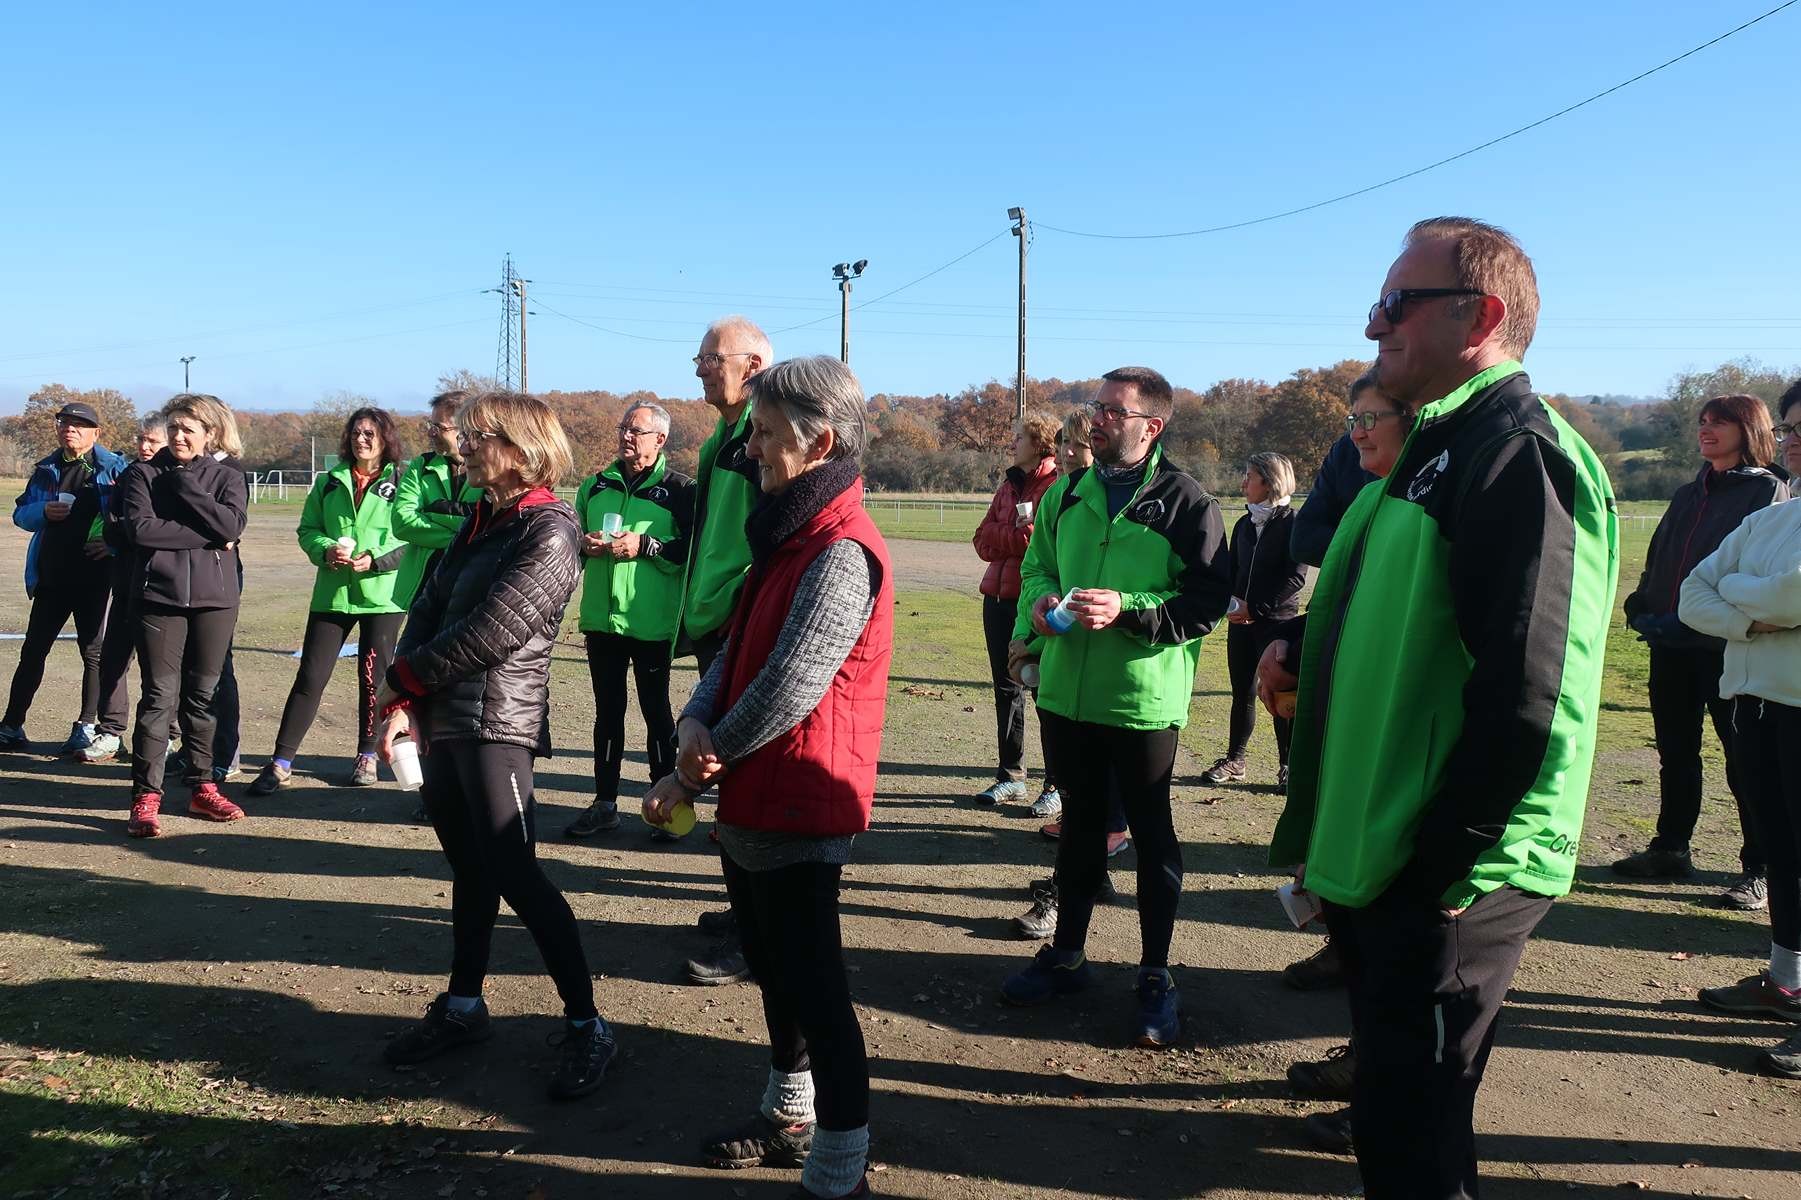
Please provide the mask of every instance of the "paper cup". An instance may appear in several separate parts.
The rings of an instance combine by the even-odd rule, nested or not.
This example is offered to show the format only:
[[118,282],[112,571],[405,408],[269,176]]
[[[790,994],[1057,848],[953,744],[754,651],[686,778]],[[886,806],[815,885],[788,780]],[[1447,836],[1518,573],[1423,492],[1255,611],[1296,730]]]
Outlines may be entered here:
[[602,515],[601,522],[601,531],[605,536],[610,538],[617,537],[623,530],[623,521],[622,514],[617,512],[607,512]]
[[1290,921],[1298,929],[1317,918],[1324,909],[1318,897],[1300,888],[1291,880],[1276,889],[1277,897]]
[[350,554],[355,550],[356,544],[356,539],[352,536],[346,535],[337,539],[337,545],[345,554]]
[[58,502],[67,505],[71,505],[75,502],[76,497],[73,493],[63,492],[59,492],[56,498]]
[[1019,518],[1028,520],[1032,517],[1034,510],[1033,502],[1025,501],[1016,504],[1016,512]]
[[419,790],[422,786],[423,779],[417,744],[409,737],[396,739],[393,744],[390,765],[397,781],[406,790]]

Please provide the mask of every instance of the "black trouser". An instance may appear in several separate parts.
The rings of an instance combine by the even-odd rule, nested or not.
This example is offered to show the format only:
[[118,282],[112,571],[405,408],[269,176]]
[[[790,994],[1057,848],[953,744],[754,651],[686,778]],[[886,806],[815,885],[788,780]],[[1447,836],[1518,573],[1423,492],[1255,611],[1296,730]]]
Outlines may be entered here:
[[1432,900],[1390,890],[1362,909],[1327,904],[1326,921],[1345,962],[1356,1054],[1351,1103],[1352,1137],[1367,1200],[1447,1200],[1478,1195],[1477,1162],[1473,1128],[1474,1103],[1494,1041],[1499,1012],[1529,935],[1549,909],[1550,899],[1505,886],[1477,900],[1457,918],[1448,917]]
[[855,1130],[868,1125],[868,1070],[864,1039],[851,999],[843,955],[838,903],[841,866],[809,861],[767,871],[748,871],[722,852],[722,865],[733,911],[741,931],[744,957],[761,991],[774,1068],[784,1073],[812,1071],[818,1127],[833,1131]]
[[671,645],[668,640],[646,641],[610,633],[588,632],[585,639],[596,710],[593,732],[595,799],[616,803],[624,750],[626,706],[626,675],[629,664],[634,679],[639,705],[647,727],[647,751],[650,779],[654,782],[673,772],[675,760],[675,730],[669,695]]
[[[1256,670],[1263,652],[1275,637],[1275,622],[1264,621],[1247,624],[1234,623],[1228,624],[1226,653],[1231,692],[1231,705],[1229,713],[1229,742],[1226,758],[1235,761],[1243,761],[1255,728],[1258,703],[1256,691]],[[1293,721],[1275,716],[1273,720],[1280,764],[1287,765]]]
[[6,711],[0,723],[22,727],[44,674],[47,657],[57,638],[72,616],[83,666],[79,719],[84,724],[97,724],[102,715],[123,725],[125,697],[122,678],[110,692],[102,692],[100,666],[111,578],[105,564],[96,564],[64,578],[41,578],[31,604],[20,657],[13,676]]
[[995,779],[1001,781],[1025,781],[1024,750],[1026,719],[1026,689],[1009,675],[1007,652],[1017,617],[1017,598],[1005,599],[984,595],[982,599],[982,622],[995,699],[998,758]]
[[358,629],[358,755],[374,754],[379,734],[375,699],[393,657],[395,644],[405,620],[405,613],[349,614],[311,611],[308,616],[297,677],[286,700],[273,757],[292,762],[315,717],[338,656],[352,628]]
[[1141,731],[1071,720],[1041,709],[1039,715],[1053,769],[1064,797],[1056,871],[1059,888],[1059,909],[1054,944],[1060,950],[1082,950],[1105,865],[1110,792],[1115,788],[1136,845],[1137,891],[1143,967],[1166,967],[1183,877],[1181,848],[1173,828],[1170,789],[1178,732],[1175,728]]
[[[129,555],[119,555],[111,561],[111,597],[99,661],[98,687],[102,696],[119,695],[116,711],[102,713],[98,726],[99,733],[122,736],[125,732],[127,714],[125,699],[126,679],[135,651],[137,632],[131,585],[134,566]],[[103,710],[113,706],[103,705]]]
[[596,1017],[592,986],[576,920],[564,897],[543,873],[535,854],[535,807],[531,751],[520,746],[460,741],[432,743],[423,759],[422,800],[453,873],[452,899],[454,946],[448,991],[455,996],[480,997],[489,961],[493,930],[503,898],[532,935],[571,1021]]
[[1755,812],[1739,776],[1731,727],[1731,704],[1719,697],[1719,682],[1723,668],[1723,651],[1650,647],[1649,699],[1660,762],[1660,807],[1653,849],[1688,850],[1702,807],[1701,723],[1704,712],[1710,716],[1725,753],[1727,785],[1738,807],[1742,836],[1740,861],[1746,872],[1763,873],[1764,861]]
[[1801,952],[1801,709],[1742,695],[1734,700],[1733,723],[1741,778],[1754,806],[1762,848],[1766,854],[1771,940],[1784,949]]
[[135,793],[161,793],[171,719],[178,721],[187,757],[186,779],[189,783],[210,782],[217,723],[214,700],[239,613],[236,608],[187,610],[142,604],[137,612],[140,696],[133,736],[133,780]]

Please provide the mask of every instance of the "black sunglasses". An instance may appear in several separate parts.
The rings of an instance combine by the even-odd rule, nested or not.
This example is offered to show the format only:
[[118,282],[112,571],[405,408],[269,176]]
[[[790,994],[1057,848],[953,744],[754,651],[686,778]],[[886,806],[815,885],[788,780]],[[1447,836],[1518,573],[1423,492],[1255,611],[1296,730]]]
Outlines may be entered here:
[[1379,312],[1389,325],[1399,325],[1403,319],[1408,303],[1415,300],[1456,296],[1480,296],[1488,294],[1478,289],[1462,288],[1416,288],[1391,290],[1369,309],[1368,320],[1373,324]]

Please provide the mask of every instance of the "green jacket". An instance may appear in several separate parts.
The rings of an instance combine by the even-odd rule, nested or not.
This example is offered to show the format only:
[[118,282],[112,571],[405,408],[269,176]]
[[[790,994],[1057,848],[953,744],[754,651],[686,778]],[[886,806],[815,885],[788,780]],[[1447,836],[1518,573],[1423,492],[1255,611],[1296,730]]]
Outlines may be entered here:
[[[1043,497],[1023,562],[1015,638],[1032,642],[1040,654],[1039,706],[1069,719],[1137,730],[1180,728],[1187,723],[1201,638],[1223,617],[1230,599],[1231,569],[1223,520],[1217,500],[1164,456],[1161,445],[1155,445],[1133,500],[1110,519],[1105,489],[1096,471],[1084,468],[1053,484]],[[1041,639],[1033,631],[1029,615],[1038,598],[1077,587],[1115,589],[1122,595],[1120,618],[1100,632],[1077,626],[1060,635]]]
[[[422,580],[440,552],[449,546],[483,491],[465,484],[461,470],[453,471],[451,460],[433,450],[411,460],[400,480],[393,505],[393,527],[397,538],[407,543],[394,585],[393,600],[403,609],[408,608]],[[454,486],[461,494],[451,495]]]
[[693,479],[668,469],[666,456],[661,455],[641,479],[628,482],[618,460],[585,481],[578,492],[577,515],[584,533],[600,531],[605,513],[621,513],[624,529],[641,535],[640,551],[636,558],[619,560],[605,554],[585,557],[579,628],[584,632],[612,633],[643,641],[666,641],[674,638],[681,606],[683,573],[687,562],[695,489]]
[[1273,837],[1272,865],[1306,864],[1306,887],[1328,901],[1361,908],[1392,888],[1445,909],[1461,908],[1505,884],[1548,897],[1567,893],[1575,866],[1593,755],[1603,656],[1618,569],[1618,529],[1610,483],[1598,458],[1565,421],[1536,395],[1518,363],[1490,367],[1421,412],[1391,474],[1360,491],[1331,541],[1305,623],[1287,805]]
[[[319,569],[308,611],[359,614],[405,611],[395,598],[397,572],[405,547],[393,529],[392,514],[402,470],[395,464],[386,465],[365,493],[360,507],[354,506],[354,486],[349,466],[341,463],[317,478],[304,503],[297,531],[299,547]],[[355,537],[355,554],[369,553],[373,559],[372,570],[360,574],[347,567],[324,567],[324,554],[343,536]]]
[[722,418],[700,450],[697,469],[692,550],[688,557],[683,587],[682,627],[690,638],[703,636],[721,628],[728,621],[750,565],[751,553],[745,530],[746,521],[760,493],[756,464],[744,455],[750,428],[749,405],[729,429]]

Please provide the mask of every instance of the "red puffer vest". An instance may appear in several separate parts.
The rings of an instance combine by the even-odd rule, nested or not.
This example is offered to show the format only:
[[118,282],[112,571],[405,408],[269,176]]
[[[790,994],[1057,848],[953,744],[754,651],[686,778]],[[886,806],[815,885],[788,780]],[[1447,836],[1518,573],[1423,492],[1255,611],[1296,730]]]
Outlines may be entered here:
[[867,830],[873,802],[892,649],[893,621],[892,569],[884,541],[862,507],[863,485],[858,479],[750,573],[733,612],[719,713],[726,712],[739,699],[773,650],[805,570],[832,543],[846,538],[860,543],[878,564],[880,577],[871,618],[817,707],[792,729],[782,733],[734,765],[721,782],[718,819],[748,829],[819,836],[851,835]]

